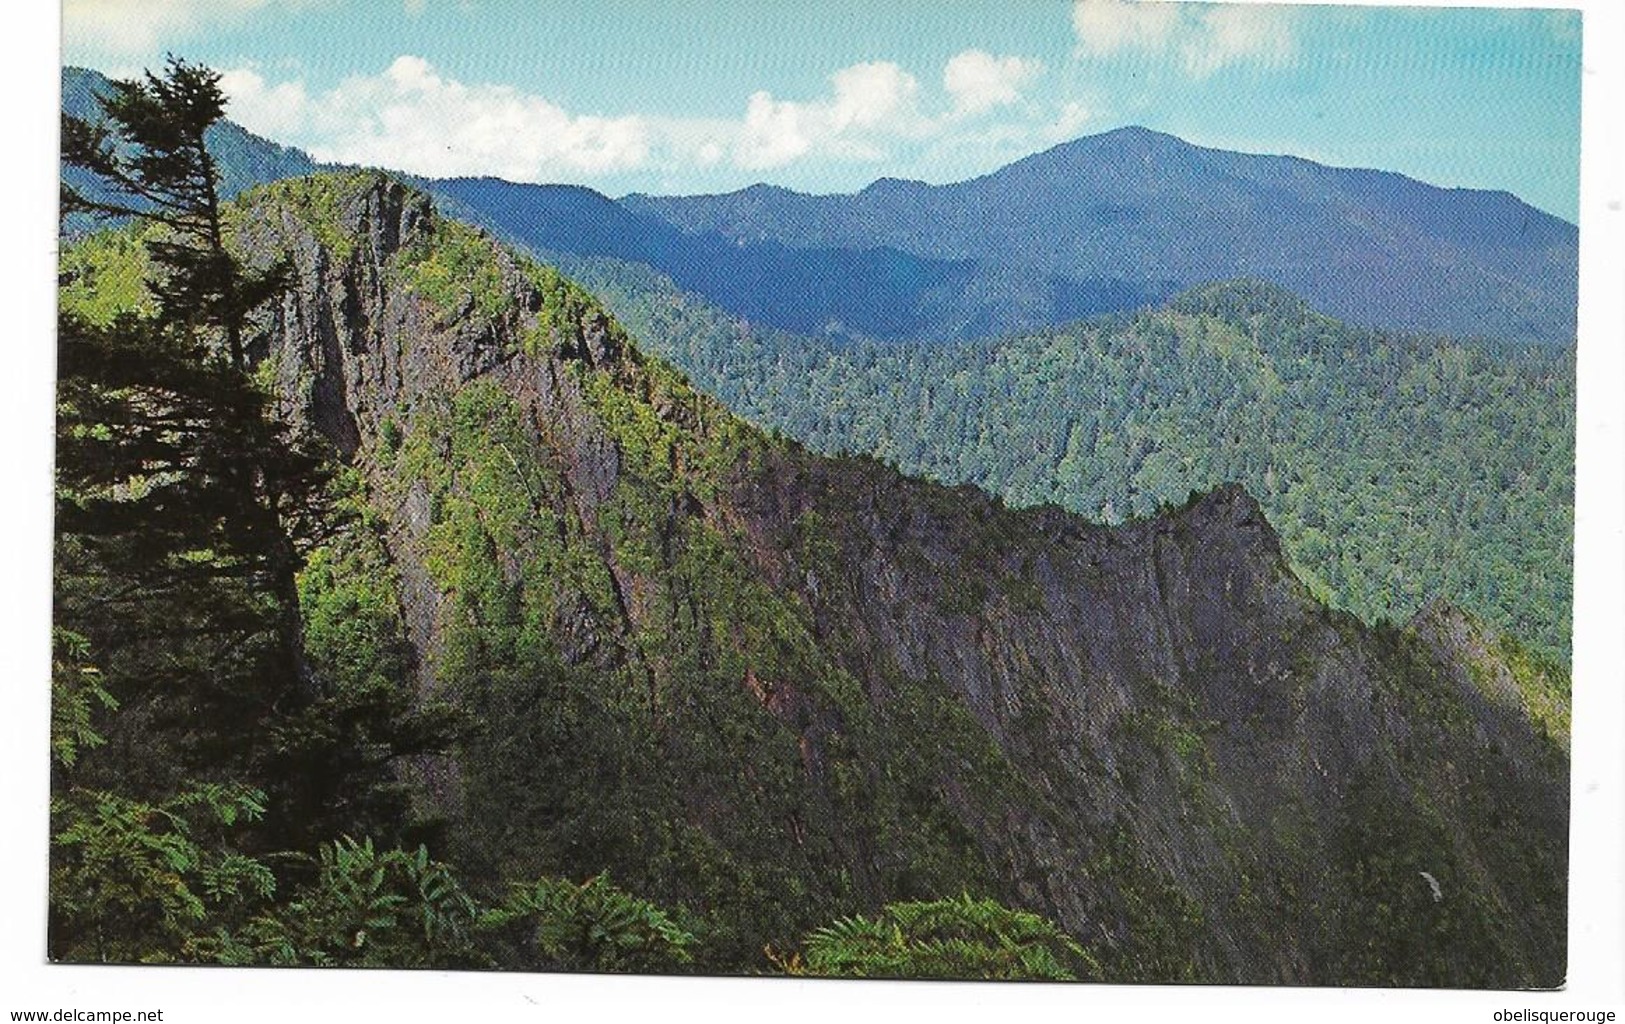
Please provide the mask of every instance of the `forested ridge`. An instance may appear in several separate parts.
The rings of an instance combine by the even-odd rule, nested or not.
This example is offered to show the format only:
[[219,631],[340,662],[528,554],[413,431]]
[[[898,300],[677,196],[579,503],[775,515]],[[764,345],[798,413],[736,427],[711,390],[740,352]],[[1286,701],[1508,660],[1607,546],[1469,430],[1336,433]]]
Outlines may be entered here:
[[1559,662],[1568,660],[1572,581],[1574,350],[1506,345],[1359,329],[1315,313],[1297,297],[1257,281],[1238,281],[1197,288],[1156,310],[1085,321],[1039,333],[953,345],[832,343],[762,328],[730,316],[645,268],[619,261],[560,258],[647,342],[743,416],[825,452],[872,453],[908,473],[986,488],[1018,506],[1052,503],[1108,523],[1147,514],[1194,491],[1237,480],[1261,500],[1298,570],[1321,597],[1370,621],[1404,621],[1431,598],[1454,600]]
[[650,354],[582,286],[438,211],[425,195],[374,171],[288,180],[220,204],[205,138],[222,105],[213,73],[175,60],[162,74],[124,84],[107,107],[125,146],[90,125],[64,124],[67,159],[121,187],[67,201],[68,210],[127,214],[119,194],[145,199],[133,225],[70,247],[62,260],[49,951],[56,960],[1015,978],[1459,985],[1553,985],[1564,970],[1566,676],[1445,603],[1405,626],[1370,627],[1321,603],[1294,575],[1259,504],[1238,486],[1219,487],[1117,527],[907,478],[872,457],[827,458],[747,424]]

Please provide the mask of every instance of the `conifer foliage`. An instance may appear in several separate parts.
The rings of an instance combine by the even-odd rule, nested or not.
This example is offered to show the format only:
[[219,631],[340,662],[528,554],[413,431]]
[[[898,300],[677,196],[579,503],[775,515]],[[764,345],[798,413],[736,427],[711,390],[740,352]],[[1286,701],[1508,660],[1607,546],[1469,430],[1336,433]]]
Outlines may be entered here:
[[335,500],[334,466],[321,447],[276,418],[247,352],[247,319],[287,285],[286,266],[252,271],[228,249],[206,132],[224,111],[217,73],[172,58],[162,74],[114,84],[98,124],[63,118],[63,163],[102,183],[94,201],[64,185],[62,210],[129,220],[147,250],[149,310],[101,317],[65,304],[58,322],[59,352],[53,750],[51,952],[62,958],[127,961],[200,958],[196,934],[265,913],[278,896],[296,910],[314,905],[295,888],[324,879],[318,860],[301,854],[352,830],[398,839],[405,813],[391,770],[398,756],[446,748],[451,722],[436,708],[415,708],[403,673],[354,679],[322,670],[307,650],[298,577],[309,553],[354,530]]
[[119,201],[91,198],[64,184],[62,214],[79,212],[121,217],[133,215],[164,227],[169,233],[148,242],[149,253],[164,273],[148,283],[159,303],[160,322],[219,331],[233,366],[244,370],[243,326],[247,316],[286,285],[286,266],[251,273],[226,249],[217,184],[219,172],[205,142],[205,132],[224,115],[225,101],[217,72],[171,57],[162,76],[148,72],[142,79],[113,82],[111,95],[101,101],[107,121],[96,125],[64,114],[62,130],[63,161],[96,176]]
[[[63,118],[63,162],[96,176],[119,201],[89,200],[65,185],[62,209],[137,220],[153,271],[146,281],[156,312],[96,324],[68,309],[59,317],[58,623],[90,638],[94,658],[113,656],[105,667],[130,705],[125,717],[159,739],[142,759],[160,771],[135,771],[135,783],[163,793],[178,782],[161,768],[268,783],[271,772],[264,748],[210,722],[266,729],[272,717],[320,696],[304,655],[296,579],[303,550],[323,525],[322,500],[328,474],[319,451],[270,415],[268,397],[252,380],[243,342],[246,318],[285,285],[285,267],[251,273],[227,250],[205,131],[224,111],[216,73],[171,58],[164,75],[115,83],[99,124]],[[128,786],[131,765],[119,764],[116,775]]]

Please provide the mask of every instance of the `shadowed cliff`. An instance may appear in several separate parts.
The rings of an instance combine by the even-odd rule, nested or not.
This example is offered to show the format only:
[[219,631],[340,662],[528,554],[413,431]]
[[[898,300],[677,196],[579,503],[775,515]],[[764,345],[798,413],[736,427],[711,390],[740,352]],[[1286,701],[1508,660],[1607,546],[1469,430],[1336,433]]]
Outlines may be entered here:
[[1110,981],[1554,986],[1563,979],[1567,766],[1554,726],[1567,695],[1471,621],[1444,608],[1412,629],[1372,628],[1319,604],[1292,574],[1256,502],[1239,487],[1223,487],[1148,519],[1108,528],[1050,508],[1014,512],[980,491],[913,481],[870,459],[828,459],[747,426],[650,357],[580,288],[437,212],[424,195],[372,173],[286,181],[249,195],[234,213],[236,244],[254,260],[292,259],[297,284],[257,327],[286,415],[325,436],[359,472],[411,639],[420,689],[456,699],[485,723],[455,757],[420,764],[421,814],[440,818],[471,872],[587,874],[602,871],[661,900],[713,914],[715,948],[740,961],[828,919],[897,899],[980,892],[1051,915],[1096,952]]

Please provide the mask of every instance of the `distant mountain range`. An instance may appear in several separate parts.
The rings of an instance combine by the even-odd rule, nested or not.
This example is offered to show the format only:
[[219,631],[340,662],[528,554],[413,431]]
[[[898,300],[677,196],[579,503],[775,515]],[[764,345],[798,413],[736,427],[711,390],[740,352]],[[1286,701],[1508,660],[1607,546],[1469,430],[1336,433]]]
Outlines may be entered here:
[[[1204,282],[1241,277],[1262,279],[1289,289],[1323,312],[1365,326],[1558,342],[1572,341],[1575,322],[1578,229],[1505,193],[1439,188],[1392,173],[1328,167],[1295,157],[1250,155],[1194,146],[1170,135],[1135,127],[1079,138],[970,181],[942,186],[884,179],[853,195],[810,196],[761,185],[722,196],[671,197],[627,196],[623,207],[660,217],[698,238],[716,234],[743,244],[775,242],[803,248],[889,246],[922,258],[972,262],[977,285],[1000,284],[989,300],[1014,303],[1000,328],[1044,324],[1143,303]],[[937,333],[956,338],[984,332],[942,322]]]
[[[1572,344],[1577,317],[1577,228],[1505,193],[1438,188],[1389,172],[1332,168],[1294,157],[1249,155],[1199,147],[1145,128],[1126,128],[1066,143],[970,181],[940,186],[883,178],[856,194],[812,196],[761,184],[727,195],[679,197],[628,196],[618,201],[578,186],[516,184],[492,179],[420,180],[452,208],[523,244],[555,253],[643,262],[725,310],[754,322],[800,333],[892,341],[965,339],[1053,325],[1094,314],[1143,307],[1210,280],[1250,277],[1285,287],[1328,314],[1365,326],[1555,344]],[[225,193],[318,169],[311,157],[227,124],[217,132]],[[85,117],[105,79],[95,72],[69,68],[63,71],[64,110]]]
[[[990,272],[976,261],[924,258],[891,246],[808,247],[774,240],[744,241],[713,231],[687,232],[655,216],[638,213],[590,189],[575,186],[518,184],[487,178],[426,181],[427,188],[511,238],[534,249],[588,257],[606,257],[646,264],[670,275],[678,284],[747,319],[806,334],[867,337],[895,340],[918,337],[973,336],[1003,330],[1009,322],[977,291]],[[1109,305],[1137,303],[1141,294],[1111,295]],[[1090,312],[1088,304],[1072,308],[1075,316]]]

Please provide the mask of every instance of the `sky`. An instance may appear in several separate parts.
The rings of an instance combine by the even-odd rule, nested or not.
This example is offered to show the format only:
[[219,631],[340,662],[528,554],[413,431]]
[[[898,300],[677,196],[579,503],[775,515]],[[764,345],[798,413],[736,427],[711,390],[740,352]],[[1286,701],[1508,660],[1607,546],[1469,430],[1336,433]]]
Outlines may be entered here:
[[123,77],[160,64],[167,52],[221,70],[232,118],[261,134],[331,161],[372,165],[436,176],[489,174],[519,181],[578,183],[612,194],[720,192],[762,181],[811,192],[853,192],[880,176],[943,182],[964,180],[1075,137],[1136,123],[1221,149],[1300,155],[1324,163],[1395,170],[1439,185],[1509,190],[1537,207],[1575,221],[1578,197],[1581,17],[1573,11],[1136,2],[1132,0],[529,0],[64,0],[62,60]]

